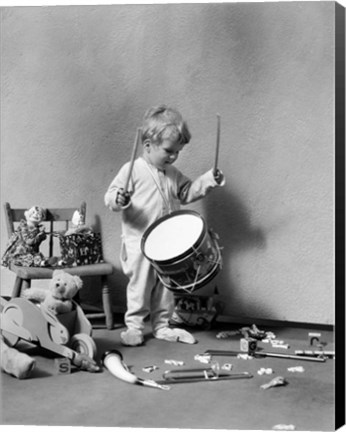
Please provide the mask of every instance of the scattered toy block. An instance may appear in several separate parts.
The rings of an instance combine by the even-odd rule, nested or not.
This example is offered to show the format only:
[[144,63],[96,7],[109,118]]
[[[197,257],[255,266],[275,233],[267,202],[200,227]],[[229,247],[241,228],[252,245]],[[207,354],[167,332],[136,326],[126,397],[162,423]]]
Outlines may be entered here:
[[221,368],[222,370],[231,371],[233,367],[233,365],[229,363],[224,363],[226,364],[223,364]]
[[66,358],[55,358],[54,361],[55,367],[58,374],[67,374],[71,373],[71,363],[70,359]]
[[314,345],[315,340],[318,344],[320,341],[321,333],[313,332],[309,332],[308,335],[310,339],[310,344],[311,346]]
[[257,340],[252,338],[241,338],[240,341],[240,351],[246,352],[247,353],[251,353],[257,350]]

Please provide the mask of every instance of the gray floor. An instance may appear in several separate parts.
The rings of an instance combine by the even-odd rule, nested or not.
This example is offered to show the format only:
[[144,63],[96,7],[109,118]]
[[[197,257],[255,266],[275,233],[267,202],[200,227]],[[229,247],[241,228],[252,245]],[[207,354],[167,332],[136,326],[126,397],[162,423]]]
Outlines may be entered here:
[[[270,430],[277,424],[293,424],[296,430],[321,431],[334,430],[334,360],[329,359],[324,363],[273,358],[244,360],[233,357],[217,357],[221,365],[225,363],[232,363],[234,373],[246,371],[252,373],[254,378],[227,381],[172,384],[170,390],[166,391],[129,384],[116,378],[106,370],[96,374],[75,370],[69,375],[58,375],[54,367],[54,359],[31,347],[28,352],[37,358],[37,367],[30,379],[20,380],[1,373],[1,425],[102,426],[148,428],[220,429],[239,430]],[[120,327],[111,331],[95,330],[93,335],[98,348],[98,360],[106,350],[115,348],[121,351],[125,362],[138,377],[160,380],[164,370],[175,368],[164,363],[166,359],[182,360],[188,368],[203,367],[202,363],[195,361],[194,356],[208,350],[239,350],[239,336],[221,340],[215,337],[220,331],[240,328],[243,324],[231,326],[221,325],[209,331],[193,331],[199,344],[189,345],[153,340],[148,327],[145,345],[137,348],[121,347],[119,340]],[[301,328],[259,328],[273,332],[291,346],[288,350],[270,348],[267,344],[260,344],[265,351],[292,353],[297,349],[309,349],[308,332],[317,329]],[[260,386],[278,375],[286,377],[288,385],[264,390]],[[324,349],[334,350],[333,332],[323,330],[322,337],[328,343]],[[262,367],[274,369],[274,375],[258,375],[257,371]],[[286,368],[299,365],[304,367],[304,373],[291,373]],[[141,369],[154,364],[160,368],[149,374]]]

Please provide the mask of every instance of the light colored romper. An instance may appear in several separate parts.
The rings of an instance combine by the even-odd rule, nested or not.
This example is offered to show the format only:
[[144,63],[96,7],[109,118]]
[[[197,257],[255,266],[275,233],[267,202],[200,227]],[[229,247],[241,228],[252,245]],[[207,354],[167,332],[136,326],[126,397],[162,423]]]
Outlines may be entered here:
[[146,229],[161,217],[181,208],[179,204],[188,204],[201,198],[218,185],[211,170],[192,181],[171,164],[164,171],[160,170],[149,164],[141,156],[135,160],[128,190],[131,194],[131,204],[124,208],[115,203],[118,190],[125,185],[130,163],[126,163],[121,169],[110,185],[105,195],[105,205],[113,211],[122,211],[122,244],[120,257],[123,270],[129,281],[127,288],[127,311],[125,315],[125,323],[128,328],[142,331],[144,327],[144,320],[149,314],[154,334],[160,328],[168,326],[174,305],[173,293],[164,287],[158,278],[153,267],[141,251],[141,240]]

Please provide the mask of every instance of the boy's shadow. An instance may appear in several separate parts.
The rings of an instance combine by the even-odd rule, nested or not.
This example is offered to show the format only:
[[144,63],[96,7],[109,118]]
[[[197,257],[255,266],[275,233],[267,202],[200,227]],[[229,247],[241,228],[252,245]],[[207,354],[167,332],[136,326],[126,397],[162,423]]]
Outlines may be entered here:
[[[222,255],[223,267],[217,279],[220,294],[227,293],[227,297],[232,304],[236,305],[240,312],[244,308],[238,303],[241,296],[237,295],[241,288],[237,283],[237,278],[233,276],[230,266],[235,255],[241,251],[254,248],[265,248],[266,244],[264,232],[261,228],[256,227],[251,224],[250,214],[239,196],[235,193],[231,191],[227,191],[223,189],[216,193],[210,194],[204,202],[204,209],[208,226],[211,229],[219,236],[219,245],[222,249]],[[246,313],[249,317],[256,316],[256,310],[251,315],[251,304],[245,304]],[[250,267],[249,271],[253,271]],[[234,304],[232,300],[234,297]]]

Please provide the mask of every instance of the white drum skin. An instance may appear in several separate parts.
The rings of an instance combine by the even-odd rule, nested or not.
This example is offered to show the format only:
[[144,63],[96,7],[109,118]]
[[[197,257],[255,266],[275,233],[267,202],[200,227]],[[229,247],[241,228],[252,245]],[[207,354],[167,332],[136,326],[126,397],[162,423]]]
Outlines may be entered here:
[[172,259],[181,255],[188,251],[198,240],[203,231],[203,220],[191,214],[182,214],[172,218],[167,219],[155,227],[147,237],[144,251],[146,256],[151,259],[157,261],[164,261]]

